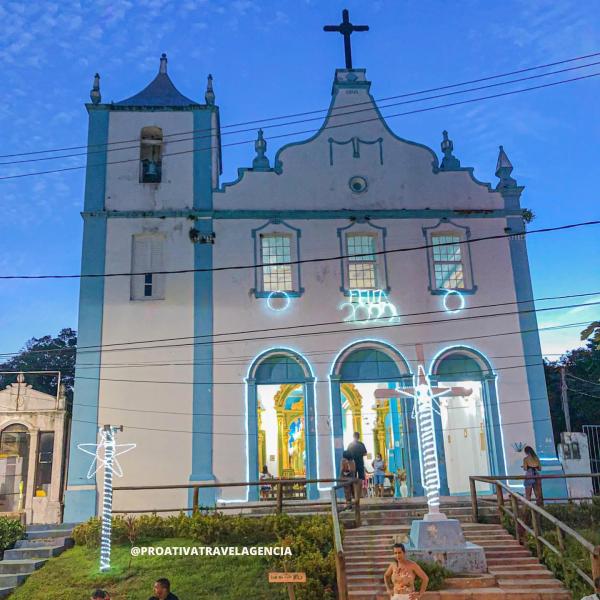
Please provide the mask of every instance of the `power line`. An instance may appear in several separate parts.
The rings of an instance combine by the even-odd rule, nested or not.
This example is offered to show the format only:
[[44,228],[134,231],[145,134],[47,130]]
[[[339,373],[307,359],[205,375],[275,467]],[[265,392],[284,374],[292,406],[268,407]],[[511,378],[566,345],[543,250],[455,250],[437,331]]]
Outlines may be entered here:
[[[455,102],[382,116],[378,115],[372,118],[321,127],[316,131],[320,132],[326,130],[375,121],[413,114],[432,111],[437,109],[468,104],[484,100],[499,98],[525,92],[548,88],[600,76],[600,72],[525,88]],[[0,180],[8,180],[40,175],[80,170],[90,167],[139,162],[139,158],[134,158],[89,165],[84,165],[19,174],[15,175],[1,176]],[[181,155],[218,149],[218,147],[208,146],[208,147],[163,154],[163,157]],[[315,129],[311,129],[270,136],[270,140],[288,137],[302,134],[315,133]],[[254,139],[223,144],[219,147],[235,146],[252,143],[256,143]]]
[[[346,333],[350,330],[339,329],[313,332],[303,332],[269,336],[259,336],[248,338],[238,338],[223,340],[211,340],[203,342],[189,342],[178,344],[169,344],[153,346],[118,348],[110,348],[103,351],[106,352],[111,352],[137,350],[151,350],[157,348],[169,348],[187,346],[196,346],[226,344],[251,341],[250,342],[269,340],[287,339],[310,336],[318,337],[316,336],[344,333]],[[470,319],[511,316],[527,313],[535,313],[545,311],[566,309],[579,307],[582,304],[575,304],[558,307],[552,307],[537,309],[522,310],[484,315],[479,315],[430,321],[424,321],[408,323],[397,323],[382,325],[363,327],[360,329],[371,331],[391,328],[408,327],[422,325],[431,325],[441,323],[454,323]],[[97,353],[99,350],[83,350],[82,353]],[[598,305],[600,302],[594,303],[587,303],[586,306]]]
[[[402,105],[428,101],[459,94],[464,94],[491,88],[513,84],[599,65],[600,61],[599,61],[549,72],[481,86],[414,99],[382,105],[376,105],[379,110]],[[0,166],[5,166],[83,156],[89,156],[95,154],[104,154],[108,152],[115,152],[133,149],[138,149],[140,140],[133,140],[135,145],[76,153],[27,159],[12,161],[0,162]],[[357,106],[370,105],[366,108],[333,113],[328,117],[335,118],[375,110],[372,101],[367,101],[335,108],[338,112],[349,107],[353,109]],[[205,131],[206,135],[187,137],[170,140],[171,144],[203,139],[211,139],[214,135],[212,128],[202,130],[193,130],[181,133],[180,135],[187,135]],[[290,121],[263,126],[262,129],[268,129],[284,127],[321,120],[324,116],[318,116],[294,121]],[[230,131],[220,132],[221,136],[252,132],[255,131],[255,127]],[[326,109],[315,112],[322,112]]]
[[[267,331],[284,331],[329,325],[343,325],[343,321],[322,322],[238,331],[233,331],[193,336],[182,336],[170,338],[159,338],[144,340],[121,342],[115,342],[107,344],[80,346],[80,345],[61,348],[49,348],[41,350],[30,350],[29,353],[36,353],[43,354],[57,352],[65,352],[92,349],[110,348],[116,346],[127,346],[152,343],[177,341],[191,339],[213,338],[218,336],[237,335],[246,335],[256,333],[263,333]],[[528,300],[514,301],[467,307],[462,310],[472,310],[497,307],[516,304],[520,304],[581,297],[597,295],[600,291],[584,293],[534,298]],[[437,310],[403,314],[403,318],[414,316],[437,314],[445,314],[446,310]],[[19,356],[21,352],[13,353],[0,353],[0,356]],[[381,318],[366,318],[364,322],[377,322]],[[591,306],[591,303],[583,303],[576,306]],[[450,321],[446,319],[442,322]],[[482,317],[487,315],[479,315]]]
[[[287,265],[295,265],[343,260],[351,256],[346,254],[341,255],[308,259],[301,259],[284,262],[263,263],[217,267],[151,271],[153,275],[164,274],[184,274],[202,272],[217,272],[260,268]],[[507,233],[468,239],[458,242],[462,244],[469,244],[477,242],[490,240],[512,238],[516,235],[528,235],[566,230],[600,224],[600,220],[588,221],[552,227],[541,228],[517,233]],[[117,273],[107,273],[48,275],[0,275],[0,280],[65,279],[98,278],[118,277],[144,275],[149,272],[121,272]],[[433,248],[434,244],[423,244],[418,246],[375,251],[352,255],[353,258],[369,256],[376,256],[422,250]],[[447,242],[434,245],[437,247],[455,245],[455,242]]]
[[600,396],[596,396],[588,393],[586,392],[576,390],[572,388],[568,387],[567,389],[575,394],[579,395],[583,395],[596,399],[600,399]]
[[[230,385],[241,386],[245,385],[245,381],[176,381],[127,379],[118,379],[102,377],[92,377],[75,375],[74,379],[115,382],[130,383],[144,383],[157,384],[180,385]],[[508,370],[518,368],[525,368],[531,366],[543,366],[544,362],[538,362],[528,364],[499,367],[494,368],[493,371],[502,370]],[[374,379],[362,379],[360,383],[380,383],[382,378]],[[480,374],[482,371],[465,371],[461,373],[466,375],[470,373],[476,374]]]
[[[103,410],[110,410],[122,412],[130,412],[142,414],[165,414],[191,417],[196,416],[236,418],[242,417],[246,417],[246,412],[240,413],[194,412],[167,410],[158,410],[142,408],[132,408],[103,404],[92,404],[80,402],[74,402],[74,407],[81,407],[100,408]],[[508,404],[540,401],[547,400],[547,396],[534,398],[529,397],[498,402],[498,407],[503,406]],[[328,412],[324,413],[314,412],[315,418],[330,418],[331,414]],[[378,410],[367,410],[361,409],[361,415],[374,415],[378,414]],[[466,410],[467,407],[455,406],[446,406],[445,410]],[[0,404],[0,408],[10,411],[14,411],[14,407]],[[440,396],[440,398],[450,399],[454,396]],[[360,381],[355,384],[368,383],[374,383],[372,382]],[[520,365],[513,367],[516,368],[529,366],[527,365]],[[54,397],[47,402],[57,402]],[[305,402],[305,396],[297,397]],[[479,381],[467,381],[469,383],[479,383]],[[361,397],[363,401],[369,401],[367,398]],[[299,383],[298,386],[302,387],[304,383]],[[383,383],[380,379],[375,383]],[[409,398],[401,398],[398,400],[406,400]],[[480,399],[481,404],[484,405],[483,399]],[[464,396],[464,397],[471,401],[470,397]],[[246,385],[242,381],[241,385]]]
[[[203,434],[203,435],[237,437],[251,437],[252,433],[240,432],[231,432],[180,430],[165,428],[153,428],[127,425],[123,424],[125,428],[130,429],[148,431],[154,431],[166,433]],[[546,422],[551,421],[551,418],[543,418],[541,419],[533,419],[522,421],[510,422],[506,422],[499,424],[487,422],[485,428],[492,429],[504,428],[515,425],[530,424],[537,422]],[[446,428],[442,428],[441,431],[462,431],[465,429],[473,429],[480,430],[482,426],[466,426],[468,427]],[[311,437],[319,438],[323,437],[332,438],[334,434],[332,430],[326,433],[319,433],[315,432]],[[83,420],[73,418],[72,421],[77,422],[98,425],[96,421]]]
[[581,378],[567,372],[566,376],[571,378],[585,383],[597,386],[600,386],[600,382],[598,382]]
[[[402,98],[459,87],[532,71],[595,57],[600,56],[600,52],[598,52],[535,66],[493,75],[463,82],[446,85],[377,99],[373,100],[376,103]],[[72,150],[85,149],[89,147],[100,148],[127,143],[139,142],[138,138],[109,142],[105,144],[84,145],[8,154],[0,155],[0,158],[9,158],[21,156],[27,156]],[[328,108],[314,110],[272,117],[224,125],[220,129],[226,129],[248,125],[298,117],[317,113],[328,112]],[[211,131],[213,129],[199,129],[195,130],[185,131],[164,135],[165,138]],[[371,104],[371,99],[370,101],[353,104],[357,106]]]

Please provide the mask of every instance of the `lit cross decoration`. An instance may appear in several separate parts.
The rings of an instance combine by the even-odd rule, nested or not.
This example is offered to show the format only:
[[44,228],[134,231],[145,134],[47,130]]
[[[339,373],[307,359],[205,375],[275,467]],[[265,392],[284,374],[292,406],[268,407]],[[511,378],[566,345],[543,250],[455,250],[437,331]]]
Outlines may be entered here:
[[343,35],[344,39],[345,61],[346,69],[353,69],[352,60],[350,36],[353,32],[361,32],[370,30],[368,25],[353,25],[349,20],[349,13],[347,9],[342,10],[342,23],[339,25],[327,25],[323,27],[323,30],[327,32],[338,32]]
[[108,571],[110,567],[112,522],[113,474],[122,477],[123,473],[121,466],[116,457],[134,449],[137,445],[133,443],[123,444],[116,444],[116,431],[123,431],[123,427],[104,425],[99,431],[101,438],[100,444],[86,443],[78,444],[78,449],[94,457],[86,475],[89,480],[104,466],[103,491],[103,501],[101,535],[100,571]]
[[[427,497],[428,513],[423,519],[430,521],[447,519],[445,515],[440,512],[440,477],[434,427],[434,411],[439,414],[439,400],[436,400],[441,396],[467,396],[473,393],[471,389],[460,387],[432,387],[423,367],[420,363],[418,367],[417,384],[411,388],[399,388],[395,390],[379,389],[375,391],[375,398],[408,397],[414,398],[413,416],[417,423],[417,433],[422,481]],[[422,356],[418,358],[422,362]]]

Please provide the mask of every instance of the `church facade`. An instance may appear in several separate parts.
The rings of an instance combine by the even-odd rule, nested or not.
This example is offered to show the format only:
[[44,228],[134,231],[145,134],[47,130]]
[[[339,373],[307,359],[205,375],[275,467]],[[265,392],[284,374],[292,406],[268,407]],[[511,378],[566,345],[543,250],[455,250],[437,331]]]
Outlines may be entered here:
[[[183,96],[170,80],[163,54],[158,75],[142,92],[124,101],[104,105],[96,78],[89,112],[89,153],[84,208],[82,275],[107,274],[81,280],[79,342],[64,521],[78,521],[98,513],[99,491],[95,477],[88,478],[89,458],[77,445],[95,442],[100,425],[124,425],[117,442],[137,444],[121,461],[125,476],[117,484],[134,486],[256,481],[265,467],[272,476],[326,479],[337,475],[342,452],[357,430],[368,449],[367,466],[380,453],[407,495],[423,495],[419,449],[411,399],[386,398],[375,390],[413,387],[420,366],[434,385],[460,391],[441,396],[434,416],[442,495],[468,493],[470,474],[522,474],[523,445],[535,447],[547,473],[561,471],[554,446],[528,262],[520,187],[511,174],[513,168],[501,147],[494,185],[482,182],[454,156],[453,143],[444,131],[441,160],[429,147],[400,138],[386,123],[375,102],[364,69],[348,68],[335,71],[330,107],[320,129],[306,140],[286,144],[270,157],[264,132],[257,132],[254,160],[232,183],[221,183],[221,137],[219,113],[210,77],[203,105]],[[115,510],[183,508],[191,504],[188,490],[115,492]],[[201,491],[202,504],[258,501],[257,487],[215,488]],[[329,482],[309,484],[308,498],[328,497]]]

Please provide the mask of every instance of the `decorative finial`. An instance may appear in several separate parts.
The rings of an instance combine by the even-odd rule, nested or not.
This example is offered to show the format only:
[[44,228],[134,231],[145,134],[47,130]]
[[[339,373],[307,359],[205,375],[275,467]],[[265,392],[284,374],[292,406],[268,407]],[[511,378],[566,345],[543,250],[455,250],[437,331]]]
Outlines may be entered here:
[[19,372],[16,379],[18,384],[21,384],[25,382],[25,378],[24,373],[20,372]]
[[166,53],[162,53],[160,60],[160,62],[159,73],[163,73],[166,74],[167,72],[167,57]]
[[257,139],[255,142],[256,157],[253,160],[253,164],[252,168],[256,171],[262,171],[269,170],[270,166],[269,159],[265,156],[267,148],[267,143],[263,136],[263,130],[259,128]]
[[496,189],[515,188],[517,187],[517,181],[510,176],[513,170],[513,166],[508,157],[501,144],[499,147],[499,152],[495,174],[500,180],[496,188]]
[[92,90],[90,92],[90,97],[93,104],[96,105],[101,102],[100,83],[100,77],[97,72],[94,77]]
[[214,105],[215,101],[215,96],[213,88],[213,78],[211,74],[209,74],[207,80],[207,84],[205,94],[205,101],[207,105]]
[[460,162],[453,154],[453,142],[448,138],[448,133],[445,129],[443,132],[443,140],[441,143],[441,149],[444,154],[444,157],[441,162],[440,169],[446,171],[456,170],[460,168]]

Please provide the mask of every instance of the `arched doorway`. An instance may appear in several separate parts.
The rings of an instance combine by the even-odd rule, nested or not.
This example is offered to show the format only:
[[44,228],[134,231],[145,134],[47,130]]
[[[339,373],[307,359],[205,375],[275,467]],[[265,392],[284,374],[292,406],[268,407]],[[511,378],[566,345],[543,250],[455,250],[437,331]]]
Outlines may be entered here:
[[342,450],[348,446],[354,432],[358,432],[367,449],[365,464],[371,471],[371,463],[377,453],[381,453],[391,474],[404,474],[409,494],[422,494],[416,432],[410,417],[412,406],[412,399],[375,399],[375,390],[388,388],[393,389],[398,385],[405,387],[412,385],[412,375],[405,359],[395,348],[382,342],[367,340],[350,345],[340,353],[334,364],[330,377],[331,385],[336,472],[339,472]]
[[[469,492],[469,475],[478,475],[500,474],[504,472],[504,456],[501,435],[495,375],[488,360],[481,354],[472,349],[460,346],[446,349],[437,356],[431,367],[431,383],[443,387],[461,387],[471,391],[466,396],[450,395],[440,397],[440,407],[439,424],[443,439],[443,458],[440,462],[440,475],[450,494],[463,494]],[[490,486],[479,484],[482,491],[488,490]]]
[[[248,468],[249,480],[256,480],[265,465],[272,476],[285,478],[298,477],[313,479],[317,477],[316,462],[316,445],[314,389],[315,378],[307,361],[296,352],[285,349],[270,350],[256,358],[250,369],[247,380],[248,416]],[[318,497],[317,484],[309,484],[307,495],[312,499]],[[258,500],[258,490],[254,488],[247,493],[249,500]]]
[[20,424],[13,424],[4,428],[0,434],[0,498],[2,502],[1,511],[13,512],[24,509],[25,496],[27,489],[27,479],[29,464],[30,435],[27,426]]

